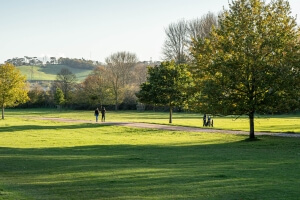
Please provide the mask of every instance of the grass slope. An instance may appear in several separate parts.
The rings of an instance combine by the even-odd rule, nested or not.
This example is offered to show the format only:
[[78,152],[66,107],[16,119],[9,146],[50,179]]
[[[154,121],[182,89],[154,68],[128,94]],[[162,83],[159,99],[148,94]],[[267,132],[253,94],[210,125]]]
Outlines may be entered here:
[[79,69],[73,68],[63,65],[46,65],[45,67],[35,66],[20,66],[16,67],[21,71],[21,73],[27,77],[27,80],[56,80],[57,73],[59,73],[60,72],[62,68],[66,68],[70,70],[71,72],[75,74],[78,80],[79,81],[83,80],[93,71],[89,69]]
[[[248,143],[245,136],[153,130],[110,126],[98,124],[63,123],[30,119],[26,116],[51,116],[77,118],[82,112],[61,112],[38,110],[22,111],[8,111],[6,120],[0,120],[0,199],[149,199],[283,199],[295,199],[299,198],[300,173],[299,138],[260,137],[258,141]],[[120,114],[114,116],[121,120]],[[132,118],[139,116],[132,113]],[[144,114],[144,118],[151,118]]]

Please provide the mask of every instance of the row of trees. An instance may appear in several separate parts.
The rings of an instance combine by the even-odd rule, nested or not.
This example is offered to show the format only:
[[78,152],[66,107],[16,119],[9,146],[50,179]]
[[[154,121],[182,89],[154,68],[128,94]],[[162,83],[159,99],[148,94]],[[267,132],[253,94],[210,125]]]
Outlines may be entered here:
[[[127,105],[136,104],[137,97],[136,99],[135,93],[139,91],[139,85],[145,82],[147,74],[146,64],[138,62],[137,56],[133,53],[127,52],[118,52],[106,58],[106,65],[96,67],[90,75],[88,75],[86,79],[80,83],[77,82],[76,77],[72,72],[67,69],[62,69],[57,75],[56,81],[52,83],[49,91],[45,91],[39,84],[34,85],[29,92],[30,100],[26,105],[30,106],[38,105],[37,106],[56,104],[67,106],[85,107],[86,108],[90,106],[113,105],[117,111],[119,105],[123,103]],[[58,93],[63,93],[58,95],[60,100],[56,101],[57,89],[58,87],[59,89]],[[61,100],[63,95],[63,101]]]
[[[133,53],[127,52],[118,52],[106,58],[106,65],[95,67],[92,73],[82,82],[78,84],[75,74],[64,67],[57,75],[56,80],[50,85],[50,89],[46,90],[38,83],[31,85],[29,91],[29,85],[25,84],[25,77],[21,76],[19,70],[9,63],[1,65],[0,82],[1,86],[0,91],[2,102],[3,114],[4,112],[4,107],[13,106],[20,104],[24,107],[38,107],[58,105],[68,107],[80,107],[85,108],[106,105],[113,105],[117,111],[119,105],[123,103],[128,105],[135,104],[137,99],[135,93],[139,91],[139,85],[145,82],[147,74],[147,64],[138,62],[137,56]],[[27,94],[24,97],[15,91],[21,91]],[[10,87],[8,83],[19,83]],[[9,71],[10,75],[6,76],[4,71]],[[12,96],[6,97],[8,95],[15,94],[15,97]],[[21,87],[20,84],[24,84],[25,85]]]
[[[171,107],[175,105],[188,106],[192,109],[206,113],[226,115],[230,114],[241,115],[248,114],[250,123],[250,139],[254,138],[254,113],[288,112],[300,108],[300,46],[299,29],[294,18],[290,16],[291,11],[288,1],[280,0],[272,1],[268,4],[261,0],[234,0],[229,6],[229,10],[220,14],[217,23],[209,23],[208,34],[201,34],[189,35],[190,42],[184,38],[186,23],[182,20],[177,25],[172,24],[166,29],[167,39],[164,47],[166,58],[175,60],[177,62],[167,62],[154,69],[149,69],[149,76],[146,82],[141,87],[141,91],[137,94],[141,102],[159,104],[167,104]],[[187,63],[188,72],[182,69],[182,63]],[[170,109],[170,123],[172,122]]]
[[56,63],[59,64],[65,65],[73,68],[86,69],[94,69],[98,64],[99,66],[99,62],[95,62],[91,60],[86,60],[82,58],[83,59],[76,59],[64,58],[60,57],[57,61]]
[[34,57],[24,56],[24,58],[20,58],[16,57],[11,59],[6,60],[5,63],[9,63],[14,65],[14,66],[31,65],[43,65],[43,62],[36,57]]
[[74,58],[75,59],[69,58],[65,58],[61,57],[58,59],[55,58],[57,57],[50,57],[49,60],[43,62],[43,61],[36,57],[34,57],[24,56],[24,58],[20,58],[16,57],[11,59],[6,60],[5,63],[9,63],[14,65],[15,66],[29,65],[36,66],[42,66],[45,64],[50,65],[54,65],[59,64],[68,66],[73,68],[86,69],[93,69],[101,63],[97,61],[87,60],[83,58],[82,59],[78,59]]
[[181,21],[176,24],[171,24],[166,30],[167,39],[163,48],[167,61],[157,66],[148,67],[148,76],[145,82],[145,66],[136,65],[137,59],[135,54],[124,52],[117,52],[106,59],[107,66],[97,67],[81,84],[75,84],[74,77],[67,71],[62,71],[57,77],[57,81],[53,85],[52,94],[59,104],[63,102],[69,104],[76,102],[95,104],[111,104],[112,99],[117,110],[120,102],[125,102],[127,97],[138,97],[140,102],[148,104],[169,106],[170,110],[170,123],[172,123],[172,110],[175,106],[191,110],[199,111],[216,115],[220,114],[225,115],[232,114],[241,115],[245,114],[249,116],[250,126],[250,138],[254,138],[254,113],[286,112],[300,108],[300,49],[299,30],[296,23],[295,18],[291,17],[289,3],[283,0],[275,0],[267,4],[264,0],[233,0],[228,11],[223,11],[217,18],[211,13],[198,20],[187,21]]

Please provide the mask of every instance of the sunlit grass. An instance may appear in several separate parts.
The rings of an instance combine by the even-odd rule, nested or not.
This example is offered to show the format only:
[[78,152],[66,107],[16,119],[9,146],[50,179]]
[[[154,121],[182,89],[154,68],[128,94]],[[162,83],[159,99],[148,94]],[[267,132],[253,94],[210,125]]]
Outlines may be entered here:
[[21,71],[21,73],[27,77],[27,80],[56,80],[57,73],[58,74],[61,70],[61,69],[65,68],[69,70],[74,74],[76,75],[78,81],[81,80],[85,80],[83,79],[89,75],[92,71],[91,69],[80,69],[74,68],[64,65],[47,65],[43,67],[39,66],[27,66],[23,65],[25,66],[20,66],[16,67]]
[[[79,123],[69,123],[46,121],[36,120],[32,119],[10,118],[0,122],[1,131],[1,140],[0,147],[37,148],[60,147],[67,147],[91,145],[117,145],[121,144],[130,145],[178,145],[189,144],[191,141],[196,142],[195,137],[200,135],[198,134],[191,134],[174,131],[168,132],[162,132],[158,130],[138,129],[97,124]],[[221,140],[218,135],[212,134],[209,139],[200,137],[198,139],[200,144],[210,144],[211,141],[216,141]],[[227,143],[231,138],[235,138],[232,136],[227,136]],[[160,140],[156,140],[158,136]]]
[[[91,112],[79,112],[33,111],[16,111],[7,112],[7,118],[0,121],[0,199],[58,199],[62,200],[73,199],[237,199],[295,199],[299,198],[300,162],[299,154],[300,150],[298,138],[261,137],[258,141],[248,143],[246,136],[168,131],[141,129],[84,123],[67,123],[39,120],[32,117],[45,116],[88,119],[94,120]],[[127,121],[130,116],[139,117],[129,112],[120,113],[108,112],[108,116],[114,116],[116,121],[122,120]],[[164,114],[155,113],[147,119],[160,118],[164,119]]]
[[[279,132],[300,133],[300,115],[291,114],[289,115],[278,115],[256,116],[255,121],[255,131],[274,132]],[[148,112],[126,111],[112,111],[108,110],[106,116],[106,121],[111,122],[143,122],[147,123],[168,124],[169,126],[168,119],[169,115],[168,112]],[[25,110],[27,116],[54,117],[75,119],[88,120],[94,121],[93,111],[67,111],[47,110]],[[237,130],[249,131],[249,120],[247,116],[239,116],[241,117],[233,116],[223,117],[213,116],[214,124],[214,129]],[[173,113],[173,121],[172,125],[186,126],[197,127],[203,127],[202,118],[202,114],[196,113]],[[20,116],[18,115],[24,116],[23,110],[12,110],[8,112],[13,115]]]

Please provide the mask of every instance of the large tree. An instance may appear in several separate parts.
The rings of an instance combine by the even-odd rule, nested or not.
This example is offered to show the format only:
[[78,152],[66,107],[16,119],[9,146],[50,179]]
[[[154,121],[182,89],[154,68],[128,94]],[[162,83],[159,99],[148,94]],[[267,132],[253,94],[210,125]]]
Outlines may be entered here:
[[2,119],[4,119],[4,111],[5,107],[19,105],[17,104],[24,103],[29,99],[27,93],[28,90],[25,76],[21,75],[20,71],[11,64],[7,63],[3,65],[0,65],[0,103],[2,110]]
[[104,104],[110,103],[108,99],[112,99],[112,94],[111,89],[109,86],[109,80],[107,79],[106,72],[107,74],[106,69],[102,66],[98,66],[100,67],[95,68],[91,74],[83,81],[81,85],[83,89],[83,91],[82,91],[84,95],[85,101],[87,101],[92,105],[100,104],[100,107]]
[[187,101],[188,95],[187,91],[190,86],[191,80],[191,76],[187,69],[187,66],[184,64],[177,64],[173,61],[171,62],[165,61],[167,62],[162,62],[160,66],[152,67],[148,67],[148,77],[146,82],[141,85],[141,89],[137,96],[140,102],[144,103],[160,105],[169,106],[170,115],[169,116],[169,123],[172,123],[172,111],[175,106],[183,106],[186,101]]
[[130,82],[131,77],[131,73],[135,65],[138,60],[136,54],[128,52],[122,51],[124,52],[118,52],[113,54],[105,59],[105,60],[107,64],[106,69],[107,73],[106,75],[109,81],[114,94],[115,102],[115,110],[118,110],[118,105],[121,100],[121,96],[124,91],[125,86]]
[[254,131],[254,117],[255,113],[259,113],[287,111],[297,108],[299,104],[299,61],[300,57],[298,35],[295,19],[290,16],[291,10],[288,2],[283,0],[276,0],[272,1],[268,4],[261,0],[233,0],[229,6],[229,10],[224,12],[219,22],[219,28],[214,30],[208,39],[195,42],[192,52],[196,62],[192,70],[197,85],[198,105],[201,110],[205,112],[227,114],[236,114],[240,115],[245,114],[249,116],[250,126],[250,139],[255,138]]

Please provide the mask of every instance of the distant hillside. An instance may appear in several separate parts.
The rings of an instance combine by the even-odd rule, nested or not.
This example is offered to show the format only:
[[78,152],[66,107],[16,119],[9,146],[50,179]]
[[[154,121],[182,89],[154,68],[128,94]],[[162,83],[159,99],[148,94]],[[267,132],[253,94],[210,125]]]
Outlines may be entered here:
[[17,67],[21,72],[21,73],[27,77],[27,80],[56,80],[57,73],[59,73],[60,72],[62,68],[66,68],[70,70],[71,72],[75,74],[79,82],[85,79],[93,70],[91,69],[84,69],[72,68],[65,65],[47,65],[42,67],[38,66],[30,66],[24,65],[22,66],[17,66]]

